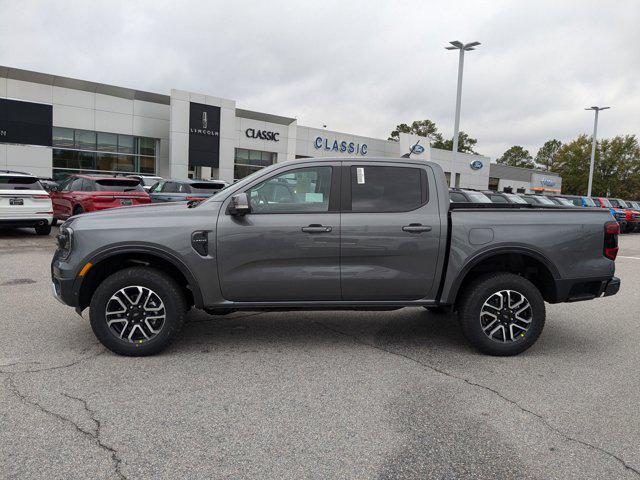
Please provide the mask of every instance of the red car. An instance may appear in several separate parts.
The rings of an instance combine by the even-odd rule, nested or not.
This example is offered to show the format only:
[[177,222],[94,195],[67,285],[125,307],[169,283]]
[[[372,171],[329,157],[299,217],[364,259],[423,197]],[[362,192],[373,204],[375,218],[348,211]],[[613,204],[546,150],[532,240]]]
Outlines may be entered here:
[[69,177],[56,188],[50,192],[53,206],[54,223],[58,220],[64,220],[74,215],[89,212],[124,206],[148,204],[151,200],[138,179],[123,177],[105,177],[75,174]]

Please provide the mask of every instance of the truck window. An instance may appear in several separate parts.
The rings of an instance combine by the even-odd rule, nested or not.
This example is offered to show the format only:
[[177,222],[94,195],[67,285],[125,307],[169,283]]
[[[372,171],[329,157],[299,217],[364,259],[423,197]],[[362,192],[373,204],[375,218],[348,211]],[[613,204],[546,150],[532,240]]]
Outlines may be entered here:
[[510,193],[505,193],[504,195],[513,203],[521,204],[525,204],[527,203],[523,198],[518,195]]
[[318,166],[286,171],[275,176],[251,188],[247,192],[253,213],[319,213],[328,211],[331,185],[332,166]]
[[369,212],[373,213],[410,211],[417,208],[427,201],[426,172],[421,168],[353,165],[351,169],[351,211],[364,213]]

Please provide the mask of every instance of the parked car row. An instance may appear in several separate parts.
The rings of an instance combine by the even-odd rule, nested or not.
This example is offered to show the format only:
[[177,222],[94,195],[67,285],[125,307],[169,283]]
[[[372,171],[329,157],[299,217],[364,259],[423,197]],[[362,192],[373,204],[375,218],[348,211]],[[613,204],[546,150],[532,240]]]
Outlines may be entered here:
[[75,215],[119,207],[141,205],[152,203],[184,201],[201,201],[211,196],[227,186],[227,182],[216,180],[212,181],[198,180],[166,180],[161,177],[144,175],[110,176],[75,174],[58,183],[49,178],[39,178],[28,173],[0,169],[0,227],[21,227],[34,228],[39,235],[49,235],[52,226]]
[[522,204],[527,203],[534,206],[561,207],[603,208],[608,209],[620,226],[621,233],[640,232],[640,202],[624,200],[616,198],[593,197],[574,195],[559,195],[549,196],[534,194],[517,194],[502,192],[452,188],[449,193],[451,203],[473,203]]

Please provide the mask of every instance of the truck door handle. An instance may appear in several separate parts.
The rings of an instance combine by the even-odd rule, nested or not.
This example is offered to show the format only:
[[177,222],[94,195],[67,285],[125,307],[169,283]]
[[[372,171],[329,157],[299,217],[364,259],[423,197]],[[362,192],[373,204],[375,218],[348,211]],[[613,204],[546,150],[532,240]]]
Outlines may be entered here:
[[312,224],[306,227],[302,227],[302,232],[311,233],[322,233],[329,232],[333,231],[331,226],[325,226],[318,224]]
[[415,223],[413,223],[407,226],[403,226],[402,229],[403,231],[413,233],[417,233],[428,232],[432,230],[432,226],[424,226],[421,224]]

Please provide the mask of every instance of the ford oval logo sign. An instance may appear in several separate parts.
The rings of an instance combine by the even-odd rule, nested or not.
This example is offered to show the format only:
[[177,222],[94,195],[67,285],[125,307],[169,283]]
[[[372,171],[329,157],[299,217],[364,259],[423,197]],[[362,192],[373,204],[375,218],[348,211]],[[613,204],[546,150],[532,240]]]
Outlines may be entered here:
[[425,150],[425,149],[422,145],[416,144],[412,147],[412,153],[416,154],[420,154],[424,152]]
[[470,163],[470,167],[474,170],[478,170],[483,168],[483,164],[482,161],[478,160],[475,160]]
[[554,180],[546,178],[544,178],[540,181],[542,185],[551,187],[555,186],[556,182]]

